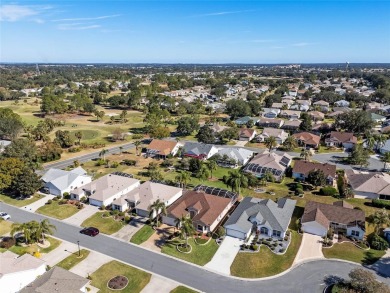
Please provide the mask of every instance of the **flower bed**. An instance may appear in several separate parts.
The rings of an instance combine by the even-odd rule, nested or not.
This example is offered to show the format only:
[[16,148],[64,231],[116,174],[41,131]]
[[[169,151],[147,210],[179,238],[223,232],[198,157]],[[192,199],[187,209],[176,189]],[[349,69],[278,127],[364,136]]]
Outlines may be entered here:
[[192,247],[189,243],[188,245],[184,244],[179,244],[177,245],[176,246],[177,250],[182,253],[186,253],[188,254],[192,252]]
[[127,277],[123,276],[116,276],[108,281],[107,286],[109,289],[114,290],[121,290],[125,288],[128,285],[129,281]]

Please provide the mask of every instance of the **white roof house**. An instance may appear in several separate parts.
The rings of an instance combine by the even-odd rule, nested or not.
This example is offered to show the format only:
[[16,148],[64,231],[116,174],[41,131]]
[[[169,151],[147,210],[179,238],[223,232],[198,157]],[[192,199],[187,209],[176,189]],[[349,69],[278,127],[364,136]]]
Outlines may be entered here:
[[73,190],[85,184],[90,183],[92,179],[82,167],[78,167],[70,171],[66,171],[59,169],[55,169],[53,168],[48,170],[41,178],[44,183],[44,187],[47,188],[50,194],[57,195],[62,195],[66,192],[70,193]]
[[0,291],[3,293],[13,293],[18,292],[24,287],[33,281],[39,276],[46,272],[46,263],[42,260],[35,257],[27,253],[21,256],[9,251],[0,254]]
[[0,140],[0,153],[4,151],[5,147],[6,147],[11,144],[11,141],[7,140]]
[[234,159],[239,165],[244,165],[253,157],[254,153],[255,152],[242,148],[220,148],[218,152],[218,155],[222,156],[227,155],[230,159]]

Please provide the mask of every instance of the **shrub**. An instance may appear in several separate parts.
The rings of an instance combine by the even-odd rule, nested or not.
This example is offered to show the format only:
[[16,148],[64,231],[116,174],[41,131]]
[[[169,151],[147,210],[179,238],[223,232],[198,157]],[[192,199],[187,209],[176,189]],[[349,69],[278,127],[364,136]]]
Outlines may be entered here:
[[123,212],[119,212],[118,215],[122,217],[126,214]]
[[254,244],[253,246],[252,244],[252,249],[255,251],[259,250],[258,249],[258,245]]
[[46,204],[52,204],[52,200],[50,200],[52,199],[48,200]]
[[67,202],[67,200],[66,199],[62,199],[59,201],[59,204],[63,205],[61,204],[66,204]]
[[295,195],[299,195],[304,193],[302,188],[297,188],[295,191]]
[[284,238],[284,241],[288,241],[289,239],[288,235],[287,237],[286,235]]
[[131,138],[134,139],[141,139],[145,136],[142,134],[133,134]]
[[63,198],[68,199],[70,199],[70,194],[68,192],[64,192],[63,194]]
[[101,205],[100,209],[103,210],[107,209],[106,208],[105,205]]
[[334,187],[328,186],[324,187],[323,186],[320,190],[320,194],[327,196],[334,196],[337,192],[337,191]]
[[106,218],[110,216],[110,213],[109,212],[105,212],[101,215],[105,218]]
[[13,246],[15,245],[16,241],[13,237],[4,237],[2,241],[0,243],[0,248],[3,248],[8,249]]
[[371,248],[372,248],[376,250],[386,250],[389,248],[389,244],[388,243],[385,239],[378,235],[376,235],[374,234],[369,240]]
[[302,189],[303,191],[303,187],[301,183],[297,183],[295,186],[295,189]]
[[226,232],[224,227],[220,226],[216,231],[217,236],[219,237],[217,238],[225,236],[225,234]]
[[119,165],[119,163],[115,161],[113,162],[112,162],[110,167],[113,168],[117,168]]
[[130,166],[135,166],[136,164],[136,160],[133,160],[125,159],[122,161],[122,165],[123,164]]
[[102,159],[100,159],[96,161],[95,166],[101,166],[106,164],[106,161]]
[[282,253],[286,250],[284,248],[280,248],[279,251],[281,253]]
[[119,214],[119,210],[111,210],[110,213],[111,215],[115,215],[115,216]]
[[81,150],[81,148],[79,147],[70,147],[68,150],[68,152],[73,153],[80,152]]
[[129,223],[131,219],[131,217],[129,216],[125,216],[124,221],[127,223]]
[[60,200],[56,197],[55,197],[51,200],[56,201]]
[[76,207],[78,207],[78,209],[83,209],[84,208],[84,204],[80,204]]
[[372,206],[380,208],[383,208],[390,209],[390,201],[383,200],[377,199],[373,199],[372,202]]

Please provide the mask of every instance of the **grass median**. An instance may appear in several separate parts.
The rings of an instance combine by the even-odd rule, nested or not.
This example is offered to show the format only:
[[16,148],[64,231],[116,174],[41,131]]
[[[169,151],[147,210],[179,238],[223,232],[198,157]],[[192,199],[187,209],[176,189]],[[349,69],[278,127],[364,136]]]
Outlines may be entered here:
[[81,250],[80,251],[80,257],[78,251],[71,253],[71,254],[56,265],[64,269],[69,270],[82,261],[86,258],[87,258],[90,252],[89,250],[83,249]]

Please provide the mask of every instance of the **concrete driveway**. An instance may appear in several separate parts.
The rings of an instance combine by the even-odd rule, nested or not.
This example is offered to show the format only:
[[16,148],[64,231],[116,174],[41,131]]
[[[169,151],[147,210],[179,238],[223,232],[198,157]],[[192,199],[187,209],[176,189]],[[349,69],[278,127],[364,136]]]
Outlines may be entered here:
[[46,264],[50,266],[54,266],[55,265],[73,253],[78,251],[78,247],[76,244],[65,241],[63,241],[57,248],[46,254],[42,254],[42,259],[46,261]]
[[46,195],[42,198],[34,202],[29,205],[27,205],[20,208],[22,209],[30,212],[34,212],[39,208],[45,205],[47,201],[54,198],[56,196],[52,195],[48,194],[49,195]]
[[65,222],[73,225],[80,226],[86,219],[90,217],[94,214],[99,211],[98,207],[90,205],[84,205],[84,208],[75,214],[68,218],[63,220]]
[[141,292],[142,293],[153,293],[157,292],[162,293],[168,293],[172,291],[175,288],[180,285],[180,284],[172,280],[159,276],[153,274],[151,277],[150,281],[144,288]]
[[321,236],[305,233],[304,232],[302,239],[301,245],[294,261],[294,264],[302,262],[307,260],[314,259],[324,258],[322,251],[322,240],[323,240]]
[[83,277],[86,277],[94,272],[102,266],[112,260],[114,259],[106,255],[93,251],[91,251],[87,258],[82,261],[78,264],[72,268],[71,267],[70,271]]
[[133,217],[129,223],[130,224],[126,225],[118,231],[115,233],[111,235],[114,237],[119,238],[127,242],[130,241],[131,237],[140,229],[145,225],[146,219],[139,217]]
[[[210,262],[205,265],[206,268],[213,270],[226,275],[230,275],[230,268],[236,256],[240,249],[240,246],[243,242],[243,240],[234,237],[226,236],[215,254]],[[213,239],[210,241],[214,241]]]

